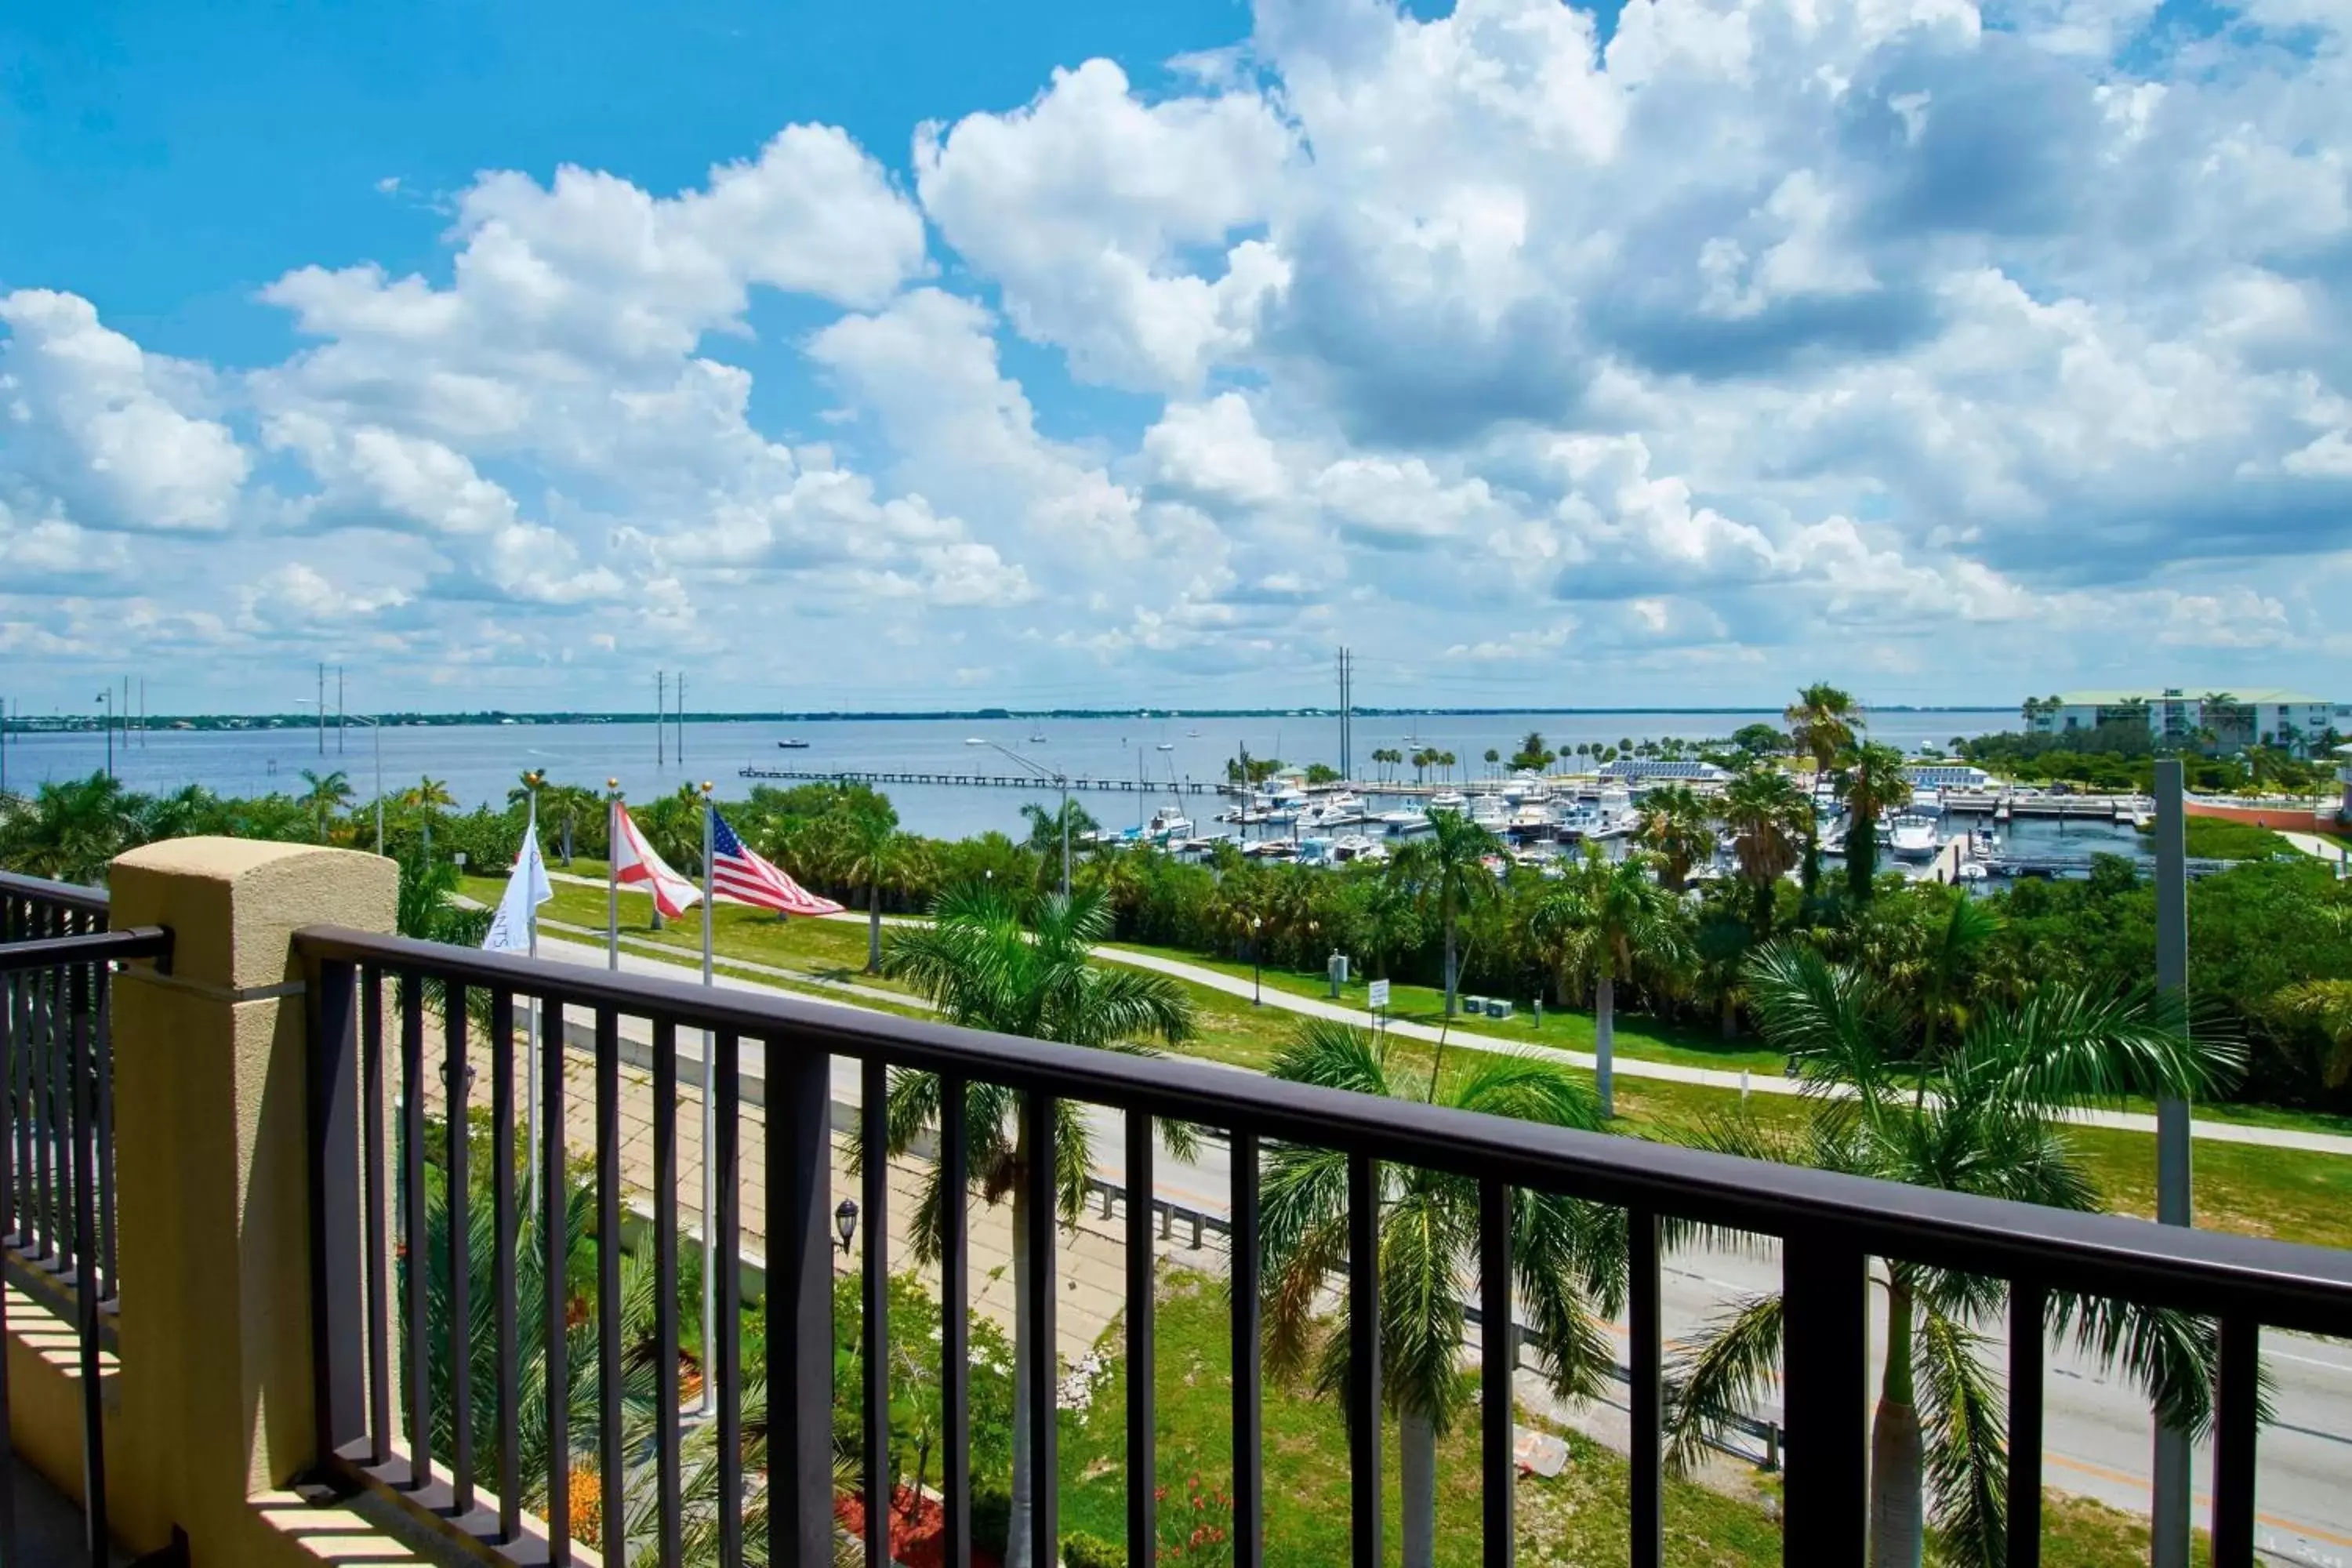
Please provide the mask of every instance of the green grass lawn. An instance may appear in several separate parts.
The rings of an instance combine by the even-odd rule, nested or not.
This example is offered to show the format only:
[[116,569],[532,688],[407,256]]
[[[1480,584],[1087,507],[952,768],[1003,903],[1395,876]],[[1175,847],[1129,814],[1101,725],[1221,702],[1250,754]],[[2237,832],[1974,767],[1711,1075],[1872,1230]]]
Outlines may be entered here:
[[[1160,1288],[1154,1373],[1158,1484],[1168,1489],[1160,1507],[1165,1542],[1179,1519],[1190,1522],[1192,1492],[1229,1490],[1232,1478],[1228,1316],[1221,1282],[1192,1272],[1164,1275]],[[1345,1426],[1337,1401],[1269,1383],[1263,1405],[1265,1560],[1270,1568],[1319,1568],[1349,1557],[1349,1495]],[[1628,1555],[1628,1464],[1614,1452],[1570,1431],[1569,1465],[1556,1479],[1521,1476],[1516,1480],[1519,1561],[1535,1565],[1622,1563]],[[1102,1342],[1112,1356],[1087,1410],[1062,1415],[1060,1497],[1064,1537],[1081,1531],[1114,1543],[1124,1542],[1127,1474],[1125,1365],[1116,1326]],[[1735,1497],[1670,1479],[1664,1501],[1666,1562],[1723,1568],[1770,1568],[1781,1560],[1780,1529],[1771,1508],[1776,1478],[1757,1476],[1755,1496]],[[2053,1495],[2045,1514],[2044,1561],[2054,1568],[2116,1568],[2147,1561],[2146,1525],[2098,1504]],[[1475,1409],[1440,1440],[1436,1561],[1449,1568],[1473,1568],[1480,1560],[1483,1532],[1477,1419]],[[1383,1436],[1387,1561],[1400,1561],[1396,1428],[1391,1420]],[[2210,1561],[2200,1533],[2195,1561]]]

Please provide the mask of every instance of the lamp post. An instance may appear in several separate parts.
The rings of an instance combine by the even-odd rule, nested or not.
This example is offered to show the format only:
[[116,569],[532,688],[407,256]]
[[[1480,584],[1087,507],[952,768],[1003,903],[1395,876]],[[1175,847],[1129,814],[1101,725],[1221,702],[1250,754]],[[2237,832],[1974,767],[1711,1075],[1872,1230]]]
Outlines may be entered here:
[[1070,894],[1070,831],[1068,782],[1066,773],[1053,770],[999,742],[982,738],[975,738],[981,744],[987,745],[1030,770],[1041,778],[1058,784],[1060,791],[1061,866],[1061,893],[1066,900]]
[[1262,943],[1260,936],[1262,917],[1253,916],[1250,923],[1254,991],[1253,1006],[1262,1005]]

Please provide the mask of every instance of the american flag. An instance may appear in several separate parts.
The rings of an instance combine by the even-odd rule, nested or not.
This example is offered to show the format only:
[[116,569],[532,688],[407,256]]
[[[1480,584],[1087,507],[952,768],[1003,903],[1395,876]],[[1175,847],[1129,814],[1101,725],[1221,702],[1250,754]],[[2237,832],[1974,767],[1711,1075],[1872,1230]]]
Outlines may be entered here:
[[843,905],[810,894],[784,873],[743,844],[725,820],[713,811],[711,881],[714,893],[748,904],[790,915],[814,916],[843,912]]

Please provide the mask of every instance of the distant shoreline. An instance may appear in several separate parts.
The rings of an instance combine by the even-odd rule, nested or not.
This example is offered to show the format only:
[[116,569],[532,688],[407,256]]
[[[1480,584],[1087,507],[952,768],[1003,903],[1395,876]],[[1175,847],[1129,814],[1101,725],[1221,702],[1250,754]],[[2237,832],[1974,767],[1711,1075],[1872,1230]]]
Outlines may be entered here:
[[[550,712],[387,713],[382,721],[392,727],[469,727],[592,725],[648,725],[656,722],[817,724],[834,722],[904,722],[1113,720],[1338,718],[1337,708],[1304,707],[1150,709],[1127,708],[983,709],[937,710],[864,710],[651,713]],[[1486,717],[1698,716],[1780,719],[1780,709],[1737,707],[1485,707],[1407,705],[1356,707],[1357,717]],[[314,730],[319,722],[315,713],[152,714],[129,726],[148,731],[194,732]],[[0,729],[14,734],[97,732],[106,721],[95,715],[21,715],[0,721]],[[2014,705],[1929,705],[1884,704],[1869,710],[1888,713],[1979,713],[2012,711]],[[112,727],[126,728],[119,717]]]

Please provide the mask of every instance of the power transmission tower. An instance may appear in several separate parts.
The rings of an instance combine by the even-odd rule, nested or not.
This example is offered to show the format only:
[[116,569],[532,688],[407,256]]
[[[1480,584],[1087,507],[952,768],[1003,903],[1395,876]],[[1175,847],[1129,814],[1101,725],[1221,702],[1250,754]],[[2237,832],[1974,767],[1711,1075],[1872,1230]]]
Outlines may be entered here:
[[325,753],[325,742],[327,711],[324,701],[324,665],[322,660],[318,666],[317,673],[318,752],[322,757]]
[[657,752],[657,767],[667,765],[667,673],[657,671],[656,732]]
[[338,680],[337,714],[337,752],[341,755],[347,748],[347,721],[345,705],[345,668],[339,663],[337,672]]

